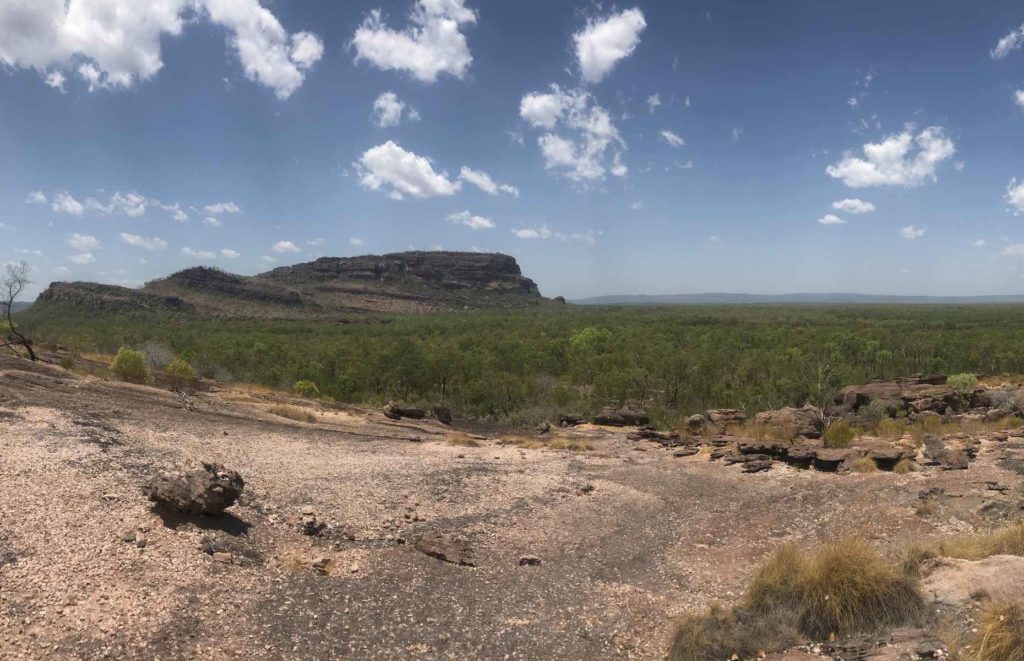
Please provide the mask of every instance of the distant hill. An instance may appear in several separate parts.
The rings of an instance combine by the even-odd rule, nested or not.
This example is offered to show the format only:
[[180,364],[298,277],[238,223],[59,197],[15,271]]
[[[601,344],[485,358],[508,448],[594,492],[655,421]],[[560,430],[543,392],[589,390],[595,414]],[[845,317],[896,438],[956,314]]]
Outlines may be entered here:
[[[28,308],[32,305],[32,302],[17,301],[12,304],[12,312],[16,313]],[[0,312],[2,312],[4,308],[0,307]]]
[[697,294],[662,295],[612,295],[572,300],[574,304],[591,305],[711,305],[732,304],[741,305],[764,304],[984,304],[1007,304],[1024,303],[1024,295],[980,296],[896,296],[847,293],[801,293],[773,295],[722,293],[703,293]]
[[410,252],[342,258],[328,256],[311,262],[282,267],[254,276],[242,276],[207,267],[190,268],[150,282],[138,289],[82,282],[54,282],[39,296],[33,311],[45,312],[56,306],[70,306],[78,309],[122,312],[143,310],[216,317],[291,318],[330,318],[350,312],[419,312],[440,310],[526,307],[551,302],[541,296],[535,282],[523,275],[515,259],[505,254],[439,252]]

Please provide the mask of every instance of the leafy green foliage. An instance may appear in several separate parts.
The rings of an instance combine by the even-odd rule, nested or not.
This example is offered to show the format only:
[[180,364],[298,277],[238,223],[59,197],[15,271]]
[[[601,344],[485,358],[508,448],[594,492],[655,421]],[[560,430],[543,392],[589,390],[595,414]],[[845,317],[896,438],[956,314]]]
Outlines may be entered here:
[[192,366],[185,360],[181,358],[175,358],[162,369],[172,390],[180,390],[196,386],[198,378]]
[[354,315],[348,323],[274,320],[198,319],[167,314],[105,315],[36,306],[22,314],[31,323],[38,343],[61,344],[81,353],[158,343],[187,358],[200,375],[289,389],[300,379],[316,383],[323,396],[351,403],[380,404],[392,399],[419,405],[442,401],[466,415],[527,422],[561,412],[590,413],[607,404],[641,401],[657,424],[670,425],[709,408],[741,408],[750,412],[789,405],[826,404],[842,385],[923,372],[1024,373],[1024,306],[714,306],[601,308],[570,306],[510,311],[472,311],[416,315]]
[[831,424],[825,431],[823,435],[823,443],[825,447],[834,448],[844,448],[849,446],[857,436],[856,430],[851,427],[842,419]]
[[973,374],[967,373],[960,373],[949,376],[947,380],[947,385],[957,394],[962,397],[970,395],[975,389],[978,383],[977,379]]
[[130,349],[122,346],[118,351],[110,367],[111,372],[120,380],[138,384],[146,384],[152,382],[152,376],[146,362],[145,355],[141,352]]
[[307,380],[299,380],[293,385],[292,392],[297,395],[304,397],[317,397],[321,394],[318,387],[314,382]]

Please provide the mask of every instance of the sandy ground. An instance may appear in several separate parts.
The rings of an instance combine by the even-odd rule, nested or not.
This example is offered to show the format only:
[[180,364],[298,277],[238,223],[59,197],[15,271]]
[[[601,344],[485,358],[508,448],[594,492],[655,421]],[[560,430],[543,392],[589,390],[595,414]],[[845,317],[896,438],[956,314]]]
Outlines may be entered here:
[[[389,421],[377,412],[328,408],[280,395],[256,395],[226,390],[185,398],[166,391],[75,376],[58,368],[0,358],[0,658],[279,659],[662,659],[675,617],[686,610],[735,600],[759,560],[786,541],[812,546],[846,535],[864,536],[893,553],[914,539],[993,526],[1020,510],[1021,478],[1002,461],[1008,450],[987,441],[968,471],[840,475],[780,466],[756,475],[698,457],[680,458],[653,443],[628,441],[622,431],[582,428],[594,451],[527,450],[488,439],[475,448],[449,444],[453,432],[431,421]],[[169,517],[155,512],[140,488],[158,470],[195,468],[205,460],[238,470],[247,481],[243,497],[225,518]],[[426,556],[412,546],[421,535],[435,532],[462,535],[476,548],[477,567],[457,566]],[[307,406],[319,420],[303,424],[272,415],[265,409],[280,401]],[[294,520],[307,507],[331,526],[322,538],[301,534]],[[915,515],[921,491],[935,487],[946,489],[931,517]],[[202,550],[204,536],[234,556],[231,564],[220,563]],[[325,574],[302,566],[302,559],[328,558]],[[519,566],[521,555],[539,556],[540,566]],[[990,480],[1010,488],[1006,493],[985,489]]]

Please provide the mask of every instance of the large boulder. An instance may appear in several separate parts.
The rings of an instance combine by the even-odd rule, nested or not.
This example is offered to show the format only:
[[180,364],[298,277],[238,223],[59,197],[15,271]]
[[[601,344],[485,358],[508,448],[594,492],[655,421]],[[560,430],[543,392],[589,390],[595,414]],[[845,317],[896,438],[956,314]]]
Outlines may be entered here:
[[[835,397],[834,402],[839,412],[846,413],[854,413],[874,402],[881,406],[891,415],[901,409],[910,408],[916,410],[938,410],[956,406],[960,403],[958,395],[947,385],[945,375],[930,375],[891,380],[877,380],[864,384],[845,387]],[[916,406],[911,406],[912,401]]]
[[144,492],[151,501],[184,512],[194,514],[217,515],[223,514],[224,510],[234,504],[243,491],[244,481],[238,472],[227,469],[221,465],[204,463],[202,468],[182,473],[161,472],[152,478],[144,487]]
[[593,419],[594,424],[612,426],[640,426],[647,425],[649,421],[648,415],[644,409],[633,406],[627,406],[622,408],[606,407],[599,412]]
[[755,415],[755,424],[782,429],[791,429],[795,435],[807,438],[820,438],[823,429],[822,414],[821,410],[811,405],[807,405],[801,408],[787,407],[781,409],[761,412]]
[[393,401],[389,401],[383,408],[382,412],[388,418],[394,420],[399,420],[403,418],[422,419],[426,416],[426,412],[422,409],[411,407],[403,407]]
[[958,609],[979,600],[988,599],[1004,602],[1019,603],[1024,601],[1024,556],[996,555],[980,560],[974,561],[946,558],[939,558],[926,562],[922,569],[924,577],[921,583],[921,592],[928,599],[939,605]]
[[711,409],[706,412],[705,416],[712,424],[722,428],[731,424],[739,424],[744,422],[748,419],[746,415],[743,411],[736,409]]

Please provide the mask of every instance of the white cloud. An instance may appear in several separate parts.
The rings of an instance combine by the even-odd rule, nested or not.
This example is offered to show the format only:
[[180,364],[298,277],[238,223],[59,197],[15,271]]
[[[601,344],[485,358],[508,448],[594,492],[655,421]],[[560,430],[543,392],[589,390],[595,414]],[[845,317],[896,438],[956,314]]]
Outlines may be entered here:
[[685,145],[685,141],[682,137],[667,129],[660,132],[661,138],[672,147],[679,148]]
[[66,245],[77,252],[82,253],[91,252],[97,250],[101,245],[99,240],[93,236],[75,233],[68,236],[66,240]]
[[509,194],[515,197],[519,197],[519,191],[516,187],[506,184],[497,184],[486,172],[476,170],[463,166],[460,170],[459,178],[475,186],[481,190],[491,195],[496,195],[500,192]]
[[161,250],[167,247],[167,242],[158,237],[148,238],[127,233],[121,233],[120,238],[123,243],[135,247],[139,247],[149,251]]
[[194,250],[189,247],[185,247],[181,251],[182,256],[193,259],[206,260],[211,260],[216,259],[216,255],[213,251]]
[[926,232],[926,228],[919,228],[912,225],[900,229],[900,236],[905,239],[914,239],[922,237]]
[[1014,30],[998,41],[996,45],[990,52],[991,59],[1001,59],[1009,55],[1012,51],[1020,49],[1024,43],[1024,25],[1022,25]]
[[277,242],[272,246],[271,250],[276,253],[297,253],[301,251],[293,242],[281,240]]
[[205,205],[204,210],[208,213],[212,214],[229,213],[240,213],[241,209],[236,203],[228,201],[230,202],[221,202]]
[[584,82],[595,83],[603,79],[619,61],[631,55],[639,43],[639,36],[646,26],[643,14],[637,7],[596,20],[591,18],[583,30],[573,35],[577,60]]
[[65,87],[66,78],[60,71],[54,71],[47,74],[44,80],[45,84],[63,93],[66,92]]
[[460,182],[449,180],[447,171],[435,172],[429,159],[403,149],[391,140],[384,144],[369,149],[353,164],[359,176],[361,185],[365,188],[376,191],[386,188],[393,199],[402,199],[406,195],[421,198],[426,198],[452,195],[460,189]]
[[840,225],[848,222],[832,214],[827,214],[817,221],[823,225]]
[[76,264],[82,265],[86,265],[94,262],[95,258],[93,254],[85,252],[87,253],[83,253],[74,255],[68,257],[68,260]]
[[646,101],[650,112],[653,114],[658,107],[662,104],[659,93],[656,93],[649,96]]
[[1024,89],[1014,91],[1014,101],[1017,106],[1024,108]]
[[391,29],[386,25],[379,9],[370,12],[356,31],[351,42],[356,51],[356,61],[366,60],[379,69],[406,71],[422,82],[433,83],[441,73],[447,73],[460,79],[464,77],[473,59],[460,27],[476,22],[476,12],[464,6],[465,0],[417,0],[409,15],[410,26],[400,31]]
[[1001,254],[1004,256],[1019,257],[1024,257],[1024,244],[1020,243],[1015,244],[1010,244],[1004,247]]
[[526,228],[517,230],[513,230],[513,234],[517,237],[523,239],[548,239],[552,234],[551,230],[545,225],[543,225],[537,228]]
[[[557,85],[552,84],[550,93],[530,93],[523,97],[520,106],[520,116],[533,126],[549,131],[538,138],[538,144],[544,157],[546,169],[561,172],[574,181],[601,179],[609,169],[614,176],[625,176],[627,169],[621,162],[621,152],[627,147],[606,110],[595,103],[593,96],[584,90],[563,90]],[[612,164],[607,163],[609,149],[612,153]]]
[[734,142],[739,140],[743,133],[743,127],[734,127],[731,132],[732,138]]
[[71,271],[68,267],[64,266],[59,266],[54,269],[54,273],[60,276],[65,276],[71,273]]
[[397,95],[391,92],[386,92],[379,95],[374,102],[373,107],[376,125],[381,128],[386,128],[399,125],[401,122],[402,114],[406,106],[406,104],[398,99]]
[[596,243],[596,236],[593,232],[571,233],[565,233],[551,230],[547,225],[543,225],[533,228],[525,228],[511,231],[518,238],[531,240],[536,239],[546,239],[553,238],[564,241],[576,241],[588,244],[592,244]]
[[203,223],[208,226],[213,227],[220,227],[222,223],[218,218],[211,216],[207,216],[209,217],[204,218]]
[[75,70],[88,84],[90,91],[132,87],[136,82],[151,79],[162,67],[161,38],[181,36],[185,25],[206,18],[226,28],[248,78],[271,87],[280,98],[286,98],[302,84],[306,70],[322,56],[323,46],[315,35],[304,33],[288,35],[274,15],[256,0],[36,0],[15,0],[0,4],[0,62],[12,67],[33,68],[45,75],[46,84],[61,90],[66,79],[60,70]]
[[69,215],[81,216],[84,210],[84,206],[69,193],[64,192],[55,194],[51,207],[54,212],[71,214]]
[[640,211],[644,209],[644,205],[642,201],[636,201],[631,204],[631,209],[635,211]]
[[44,204],[47,202],[47,198],[42,191],[31,191],[26,197],[25,203],[30,204]]
[[986,240],[982,238],[971,242],[971,245],[975,247],[983,247],[987,244]]
[[468,210],[448,215],[447,221],[463,225],[475,230],[486,229],[492,229],[496,226],[493,221],[485,217],[471,214]]
[[349,239],[349,243],[353,246],[361,246],[365,244],[365,241],[362,239],[357,237],[353,237]]
[[231,259],[235,259],[240,257],[240,253],[232,249],[223,249],[219,252],[224,258]]
[[873,203],[854,198],[848,198],[842,200],[836,201],[831,204],[832,208],[836,210],[852,214],[865,214],[875,211],[876,207]]
[[1019,215],[1024,214],[1024,181],[1018,182],[1017,178],[1012,178],[1008,184],[1005,199],[1014,209],[1014,214]]
[[[946,137],[942,127],[930,127],[913,136],[914,127],[910,124],[904,132],[886,137],[881,143],[868,143],[863,146],[864,158],[856,157],[848,151],[840,162],[827,167],[826,171],[829,176],[840,179],[848,186],[855,188],[891,185],[910,187],[937,180],[936,169],[941,162],[950,158],[955,152],[954,142]],[[910,153],[916,144],[917,153]]]

